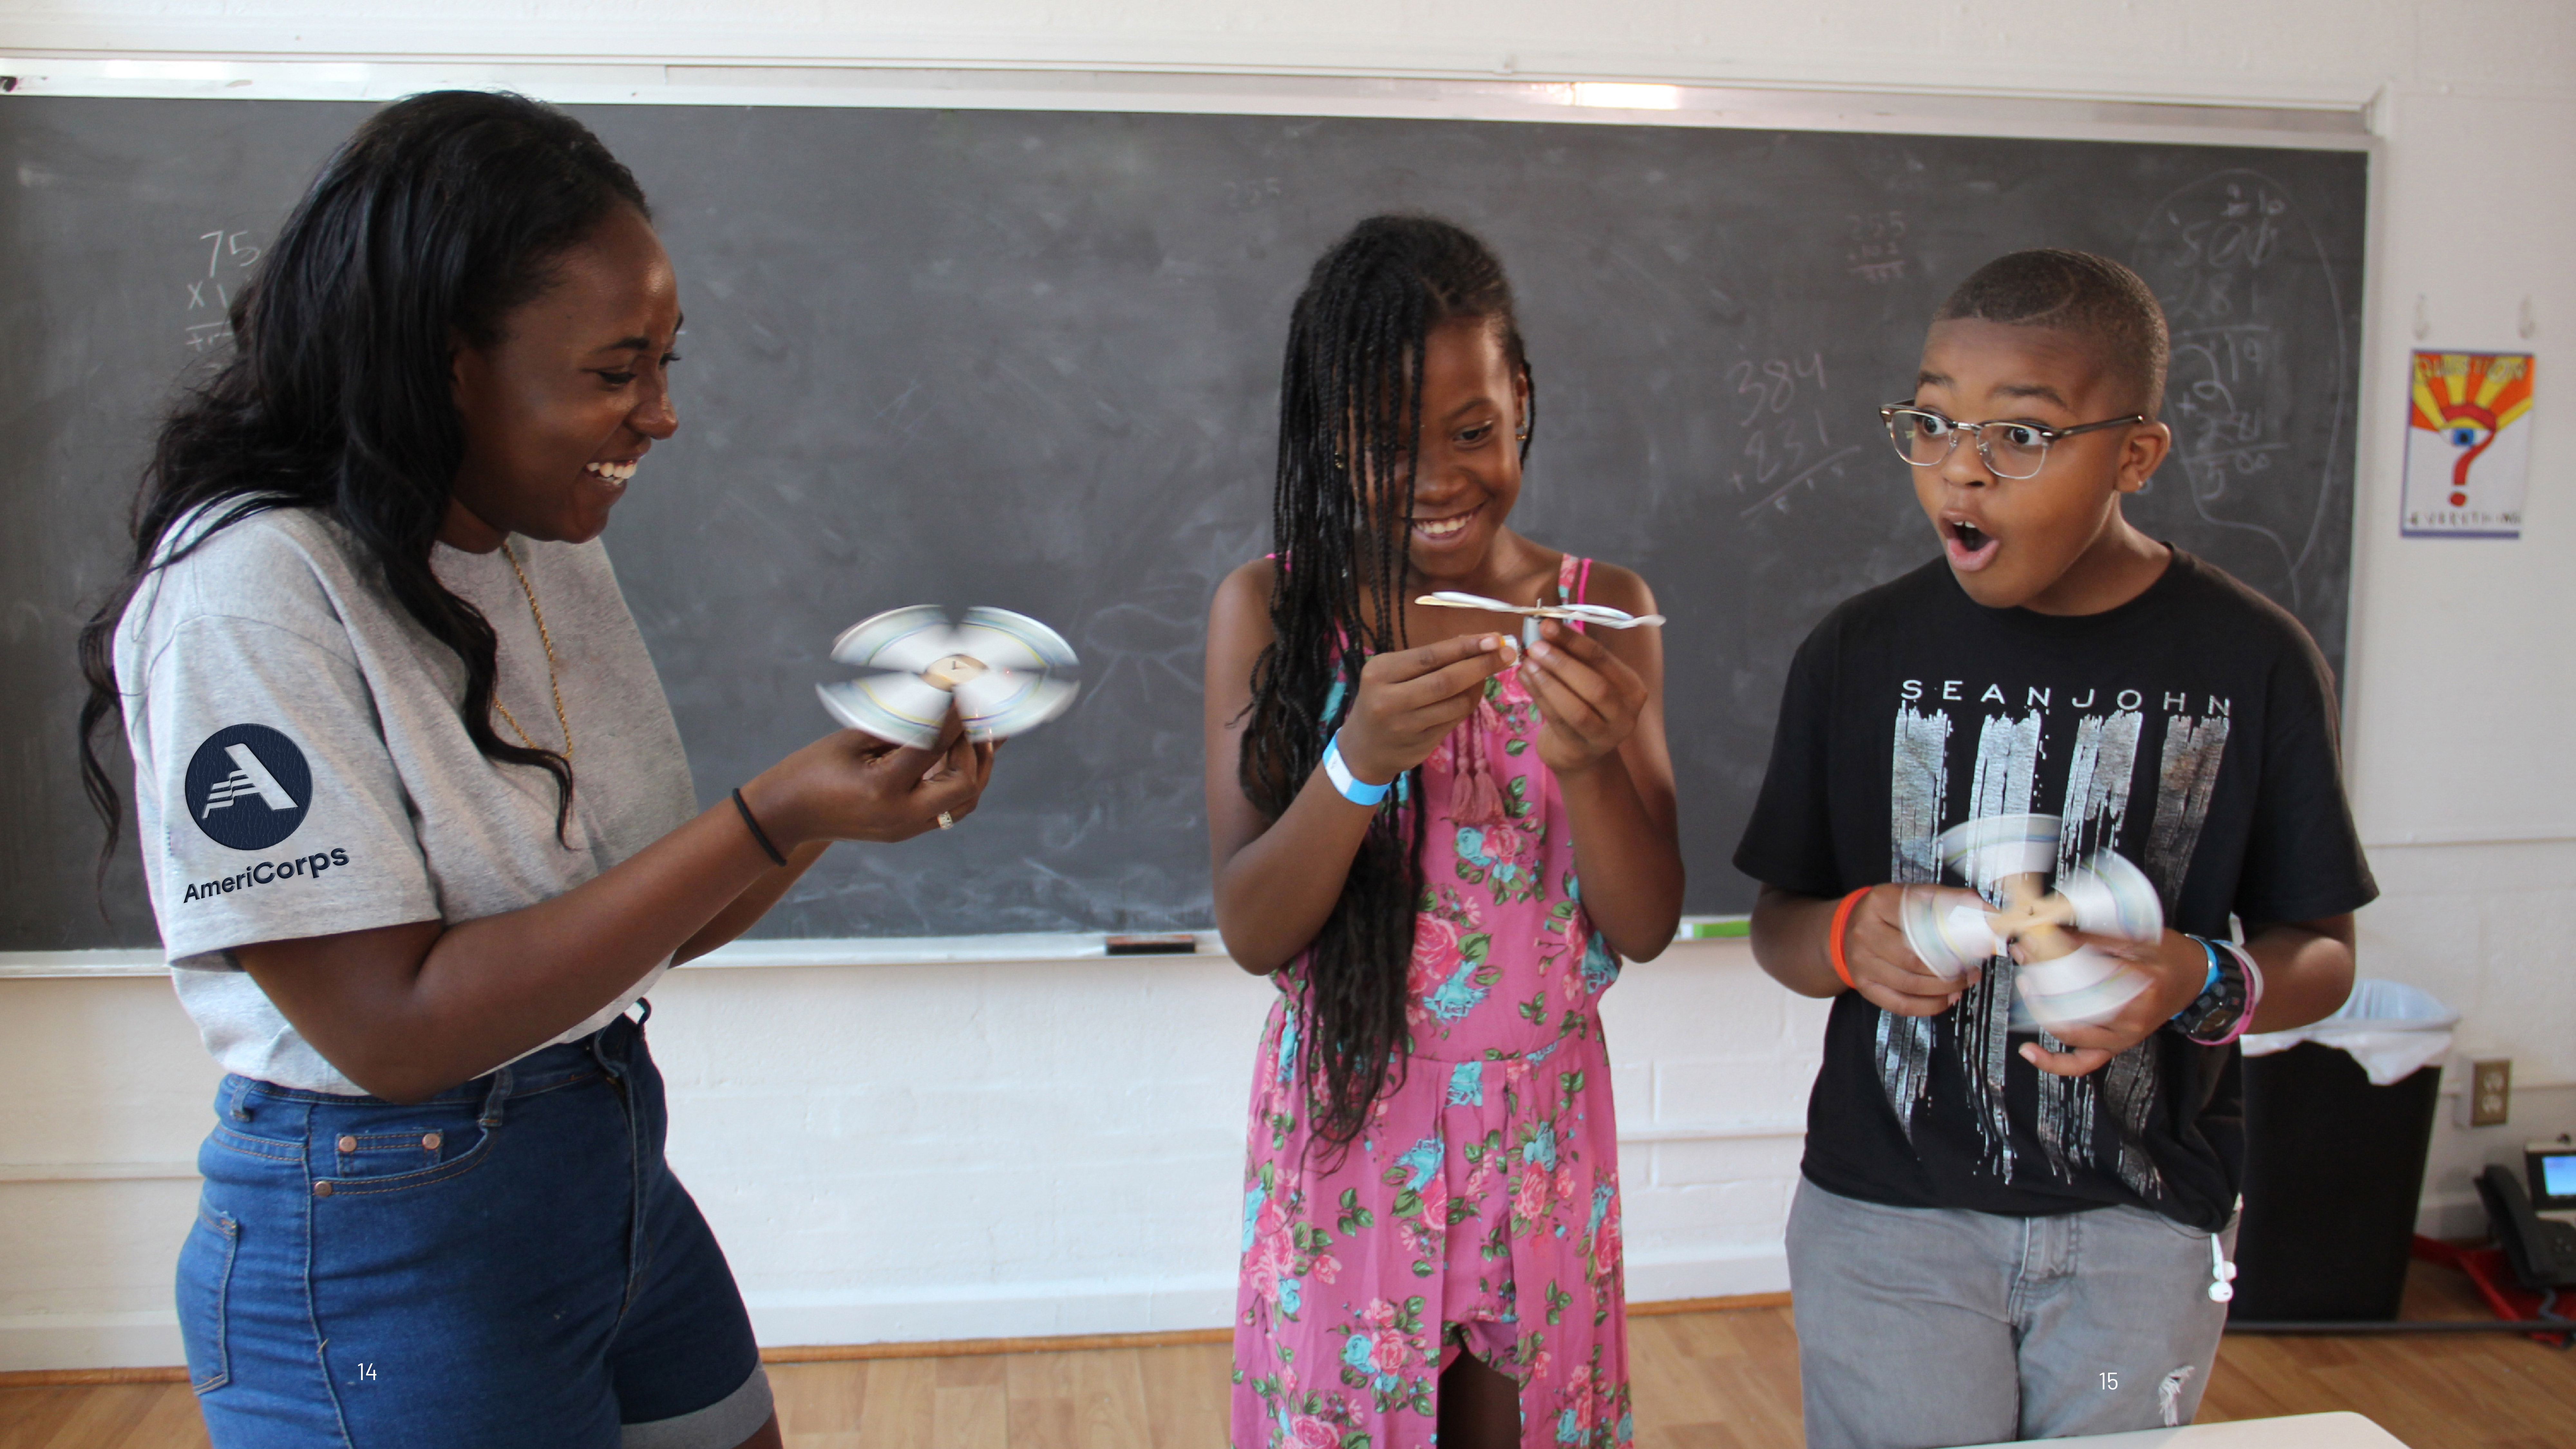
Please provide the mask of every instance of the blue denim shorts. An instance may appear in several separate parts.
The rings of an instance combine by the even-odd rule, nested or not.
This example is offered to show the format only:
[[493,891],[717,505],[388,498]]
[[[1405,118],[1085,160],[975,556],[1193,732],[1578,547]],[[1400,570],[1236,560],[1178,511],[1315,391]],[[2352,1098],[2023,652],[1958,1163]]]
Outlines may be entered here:
[[638,1024],[623,1016],[588,1039],[550,1048],[417,1105],[302,1091],[229,1075],[218,1090],[217,1123],[198,1155],[206,1185],[178,1266],[178,1306],[192,1383],[217,1449],[401,1445],[464,1449],[733,1449],[769,1418],[772,1400],[744,1307],[719,1246],[692,1199],[664,1164],[665,1097]]

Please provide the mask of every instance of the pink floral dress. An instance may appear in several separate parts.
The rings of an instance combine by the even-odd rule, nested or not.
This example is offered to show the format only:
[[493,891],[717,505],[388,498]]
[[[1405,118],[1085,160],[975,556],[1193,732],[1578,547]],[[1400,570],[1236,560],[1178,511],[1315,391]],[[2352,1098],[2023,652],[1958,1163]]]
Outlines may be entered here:
[[[1437,1375],[1458,1351],[1470,1352],[1517,1383],[1525,1445],[1607,1448],[1631,1443],[1615,1125],[1605,1039],[1594,1005],[1620,966],[1583,911],[1560,789],[1535,751],[1541,721],[1515,666],[1487,683],[1486,697],[1424,764],[1422,807],[1431,811],[1411,967],[1410,1052],[1401,1081],[1376,1100],[1370,1125],[1340,1162],[1306,1128],[1307,1100],[1296,1079],[1298,961],[1281,970],[1252,1090],[1231,1424],[1232,1449],[1413,1449],[1435,1443]],[[1566,557],[1560,595],[1580,599],[1590,562]]]

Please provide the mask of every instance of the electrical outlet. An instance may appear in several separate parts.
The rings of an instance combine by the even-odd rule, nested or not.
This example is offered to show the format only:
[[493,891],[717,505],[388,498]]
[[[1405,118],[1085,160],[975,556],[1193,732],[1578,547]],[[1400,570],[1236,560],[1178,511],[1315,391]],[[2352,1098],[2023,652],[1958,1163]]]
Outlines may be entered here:
[[2486,1127],[2504,1125],[2508,1122],[2511,1091],[2511,1063],[2509,1059],[2484,1059],[2467,1062],[2467,1080],[2459,1100],[2459,1121],[2469,1127]]

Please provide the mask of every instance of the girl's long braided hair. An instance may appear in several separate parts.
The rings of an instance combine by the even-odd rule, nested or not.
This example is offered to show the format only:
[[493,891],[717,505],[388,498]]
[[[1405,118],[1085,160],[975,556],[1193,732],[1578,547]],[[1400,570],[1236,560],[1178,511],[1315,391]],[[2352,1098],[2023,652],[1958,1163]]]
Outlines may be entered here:
[[[228,314],[234,350],[219,372],[166,418],[132,510],[133,545],[123,577],[79,634],[79,659],[90,691],[79,718],[83,787],[106,824],[101,880],[121,830],[119,791],[94,748],[100,726],[124,712],[112,659],[115,628],[143,580],[234,524],[271,508],[308,507],[337,523],[402,611],[463,662],[463,725],[484,757],[548,771],[557,786],[559,834],[568,816],[574,777],[562,753],[504,742],[491,725],[498,642],[489,621],[436,577],[430,557],[467,444],[450,383],[454,341],[492,346],[506,314],[551,286],[554,263],[622,205],[650,217],[635,179],[582,123],[556,108],[521,96],[449,90],[416,95],[388,105],[361,124],[324,165]],[[172,528],[193,516],[187,539],[170,548]]]
[[[1425,345],[1432,328],[1459,319],[1481,320],[1497,331],[1513,373],[1527,383],[1528,367],[1502,263],[1478,237],[1449,222],[1425,216],[1383,215],[1364,220],[1317,261],[1293,311],[1284,364],[1273,526],[1278,573],[1269,613],[1275,638],[1254,663],[1249,721],[1242,737],[1238,776],[1249,800],[1275,820],[1319,766],[1324,745],[1348,714],[1368,655],[1406,647],[1403,612]],[[1426,894],[1419,863],[1425,813],[1399,803],[1421,798],[1417,768],[1371,823],[1332,913],[1311,945],[1297,979],[1295,1071],[1308,1085],[1312,1130],[1324,1141],[1346,1151],[1390,1076],[1404,1073],[1415,915]],[[1519,441],[1525,459],[1535,403],[1532,391]]]

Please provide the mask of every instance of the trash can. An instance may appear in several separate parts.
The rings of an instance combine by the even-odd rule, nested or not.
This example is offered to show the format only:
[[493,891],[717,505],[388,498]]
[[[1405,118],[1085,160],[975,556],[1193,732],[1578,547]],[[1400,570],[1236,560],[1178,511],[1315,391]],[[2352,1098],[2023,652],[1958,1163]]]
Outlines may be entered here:
[[2341,1011],[2305,1028],[2243,1038],[2247,1156],[2231,1318],[2249,1322],[2388,1321],[2398,1316],[2430,1138],[2438,1108],[2440,1068],[2459,1016],[2419,989],[2389,981],[2361,981]]

